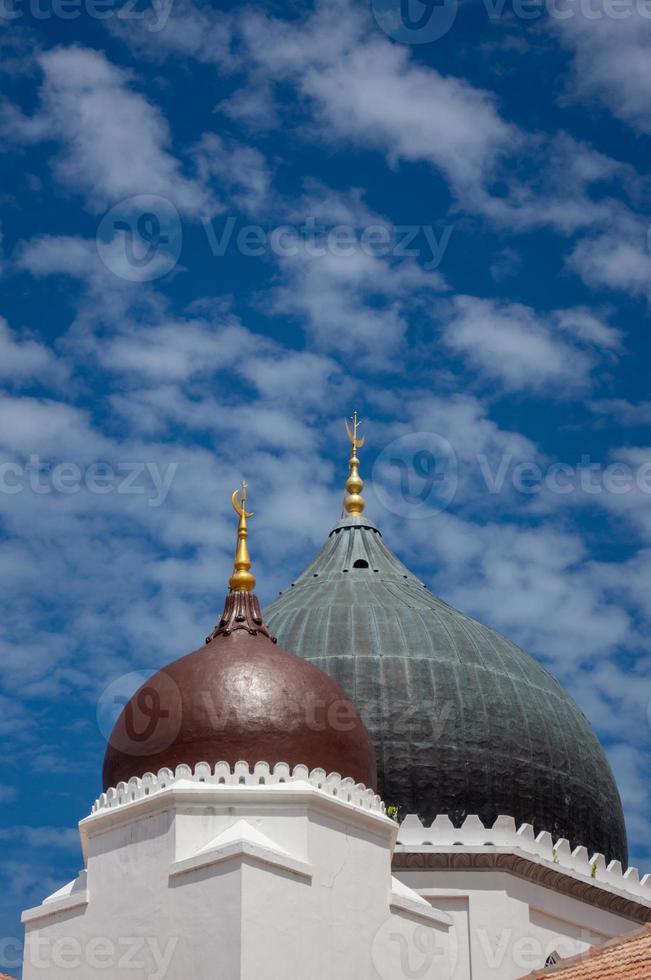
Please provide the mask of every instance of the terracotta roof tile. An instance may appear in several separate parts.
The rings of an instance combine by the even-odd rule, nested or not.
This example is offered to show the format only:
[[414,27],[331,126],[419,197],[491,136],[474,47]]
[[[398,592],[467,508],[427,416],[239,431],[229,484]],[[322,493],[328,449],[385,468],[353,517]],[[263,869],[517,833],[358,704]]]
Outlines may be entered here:
[[529,974],[520,980],[535,980],[545,978],[552,980],[651,980],[651,924],[647,924],[642,930],[617,936],[602,946],[592,948],[584,953],[561,962],[556,966]]

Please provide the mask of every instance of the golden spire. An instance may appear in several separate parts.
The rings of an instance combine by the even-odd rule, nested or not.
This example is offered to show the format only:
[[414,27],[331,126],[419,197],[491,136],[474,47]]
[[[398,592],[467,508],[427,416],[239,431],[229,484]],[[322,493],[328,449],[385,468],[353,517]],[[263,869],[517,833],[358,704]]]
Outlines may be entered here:
[[351,418],[352,424],[352,432],[347,419],[344,424],[352,446],[349,462],[349,474],[346,484],[347,493],[344,499],[344,507],[347,513],[357,517],[363,513],[366,503],[361,495],[364,483],[359,473],[359,461],[356,451],[364,445],[365,437],[358,438],[358,430],[361,424],[355,411]]
[[232,495],[232,502],[235,511],[239,516],[238,532],[233,574],[229,580],[229,587],[232,591],[241,592],[250,592],[255,588],[256,579],[250,571],[251,563],[247,541],[248,536],[247,519],[254,515],[246,511],[246,494],[247,484],[243,480],[241,490],[241,503],[238,497],[240,491],[236,489]]

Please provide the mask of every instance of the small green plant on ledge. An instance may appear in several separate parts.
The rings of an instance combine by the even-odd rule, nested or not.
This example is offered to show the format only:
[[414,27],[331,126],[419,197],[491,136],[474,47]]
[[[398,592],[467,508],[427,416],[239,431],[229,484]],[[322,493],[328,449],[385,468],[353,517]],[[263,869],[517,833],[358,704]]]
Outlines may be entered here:
[[398,818],[398,807],[395,805],[389,805],[386,810],[387,816],[391,819],[397,822]]

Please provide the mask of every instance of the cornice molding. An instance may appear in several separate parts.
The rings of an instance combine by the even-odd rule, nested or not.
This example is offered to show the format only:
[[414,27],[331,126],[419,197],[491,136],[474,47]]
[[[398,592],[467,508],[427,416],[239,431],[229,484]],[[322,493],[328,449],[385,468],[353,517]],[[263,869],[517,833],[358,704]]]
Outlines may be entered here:
[[447,850],[441,849],[424,851],[398,850],[393,855],[393,871],[416,871],[433,870],[486,872],[502,871],[535,883],[601,909],[641,923],[651,922],[651,905],[627,895],[616,892],[611,888],[563,870],[541,859],[535,860],[522,852],[500,848],[470,850],[466,847]]

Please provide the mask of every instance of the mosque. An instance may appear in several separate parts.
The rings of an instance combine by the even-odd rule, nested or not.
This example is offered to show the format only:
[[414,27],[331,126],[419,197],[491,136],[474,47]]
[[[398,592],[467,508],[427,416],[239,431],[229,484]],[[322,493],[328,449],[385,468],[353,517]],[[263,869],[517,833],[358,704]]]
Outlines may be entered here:
[[[287,980],[503,980],[546,975],[651,921],[651,878],[627,867],[627,841],[621,802],[609,763],[588,721],[563,688],[541,665],[504,637],[441,601],[394,555],[366,513],[358,452],[363,445],[356,414],[348,431],[352,444],[343,513],[312,563],[263,614],[255,594],[250,555],[246,483],[232,497],[239,522],[234,567],[221,619],[200,648],[161,669],[134,694],[117,721],[105,753],[102,793],[79,826],[84,864],[77,878],[22,916],[26,932],[23,980],[104,980]],[[651,978],[651,965],[625,976]]]

